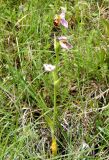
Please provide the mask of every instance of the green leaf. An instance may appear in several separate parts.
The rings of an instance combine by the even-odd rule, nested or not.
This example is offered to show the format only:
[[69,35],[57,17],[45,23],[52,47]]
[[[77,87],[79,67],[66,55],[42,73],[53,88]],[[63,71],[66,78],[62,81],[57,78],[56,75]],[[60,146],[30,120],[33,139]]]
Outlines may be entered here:
[[53,83],[55,84],[53,85],[58,86],[59,83],[61,79],[60,78]]

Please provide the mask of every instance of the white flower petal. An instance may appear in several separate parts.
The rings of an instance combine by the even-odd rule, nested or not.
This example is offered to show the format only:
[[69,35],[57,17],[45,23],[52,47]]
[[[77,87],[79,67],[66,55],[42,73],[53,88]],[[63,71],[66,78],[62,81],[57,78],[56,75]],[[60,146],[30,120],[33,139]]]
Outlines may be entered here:
[[53,65],[49,64],[45,64],[43,65],[46,72],[50,72],[54,70],[56,67]]
[[61,46],[63,49],[67,49],[67,50],[72,48],[73,47],[69,42],[68,44],[67,37],[63,36],[59,37],[58,38],[59,42]]
[[62,19],[61,19],[60,23],[66,28],[68,28],[68,23],[64,18]]
[[67,37],[63,36],[62,36],[58,37],[59,42],[60,41],[63,40],[67,41]]
[[65,13],[63,12],[59,15],[61,19],[65,19]]
[[60,40],[60,44],[63,49],[68,49],[67,45],[61,41]]

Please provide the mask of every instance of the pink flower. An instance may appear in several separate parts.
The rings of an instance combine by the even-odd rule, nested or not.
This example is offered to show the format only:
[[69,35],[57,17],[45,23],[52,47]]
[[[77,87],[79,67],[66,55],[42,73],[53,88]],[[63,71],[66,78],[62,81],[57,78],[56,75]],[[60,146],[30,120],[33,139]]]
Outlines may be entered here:
[[72,48],[73,46],[69,43],[68,42],[67,37],[63,36],[59,37],[58,38],[60,45],[63,49],[67,49],[68,50]]
[[60,24],[64,26],[66,28],[68,28],[68,23],[65,19],[65,15],[66,11],[65,8],[61,7],[62,12],[61,13],[60,15],[56,15],[54,19],[54,24],[55,26],[59,26]]
[[45,64],[43,65],[46,72],[50,72],[55,70],[56,67],[53,65],[49,64]]

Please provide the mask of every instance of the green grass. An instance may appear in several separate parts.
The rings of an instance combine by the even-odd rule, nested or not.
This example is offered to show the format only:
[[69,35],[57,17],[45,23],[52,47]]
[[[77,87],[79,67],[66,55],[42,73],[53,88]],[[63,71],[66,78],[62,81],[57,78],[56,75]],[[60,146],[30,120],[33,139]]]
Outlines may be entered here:
[[[102,0],[98,1],[94,0],[87,1],[87,0],[62,1],[58,0],[53,1],[47,0],[42,1],[36,0],[27,1],[15,0],[1,0],[0,3],[0,160],[38,160],[42,159],[75,160],[109,160],[109,86],[109,4],[108,0]],[[53,45],[53,33],[60,35],[65,35],[69,37],[69,41],[73,46],[72,50],[66,51],[60,50],[59,56],[60,58],[58,71],[58,75],[61,79],[58,90],[57,101],[58,113],[57,117],[58,121],[56,127],[56,135],[58,146],[58,153],[56,157],[52,157],[50,148],[51,144],[51,133],[49,125],[50,125],[53,117],[53,103],[54,95],[52,78],[51,74],[44,73],[43,66],[44,63],[50,63],[55,64],[55,57]],[[67,7],[66,19],[69,21],[69,29],[67,30],[62,27],[59,33],[53,31],[53,18],[59,11],[61,6]],[[23,12],[18,8],[23,3]]]

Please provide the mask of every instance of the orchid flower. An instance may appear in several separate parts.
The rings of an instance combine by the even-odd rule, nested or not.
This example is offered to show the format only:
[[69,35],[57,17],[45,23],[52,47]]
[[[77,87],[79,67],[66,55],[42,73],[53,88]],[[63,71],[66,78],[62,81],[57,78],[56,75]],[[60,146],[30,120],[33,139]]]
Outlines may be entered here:
[[49,64],[45,64],[43,65],[46,72],[50,72],[55,70],[56,67],[53,65]]
[[61,6],[61,11],[62,11],[60,15],[56,15],[54,19],[54,24],[55,26],[59,26],[60,24],[64,26],[66,28],[68,28],[68,23],[65,19],[65,17],[66,9],[62,7]]
[[67,49],[68,50],[72,48],[73,46],[69,43],[68,42],[67,37],[63,36],[59,37],[58,38],[60,45],[63,49]]

